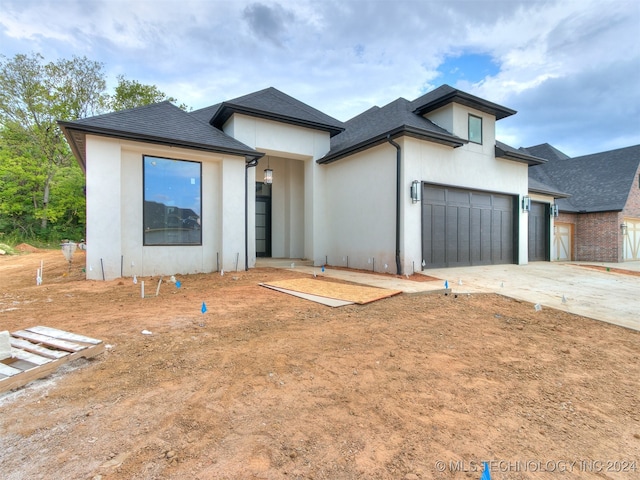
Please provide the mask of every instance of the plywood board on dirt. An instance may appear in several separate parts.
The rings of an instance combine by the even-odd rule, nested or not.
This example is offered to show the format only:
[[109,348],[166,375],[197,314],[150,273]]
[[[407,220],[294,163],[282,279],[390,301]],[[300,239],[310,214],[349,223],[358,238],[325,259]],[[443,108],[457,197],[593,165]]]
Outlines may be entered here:
[[96,339],[82,335],[77,334],[61,330],[54,328],[43,326],[38,326],[25,329],[25,330],[35,333],[45,335],[50,337],[73,342],[86,343],[93,344],[97,344],[101,343],[101,340]]
[[363,304],[390,297],[400,293],[402,291],[349,284],[333,282],[318,278],[300,278],[270,282],[264,285],[313,295],[346,301],[359,304]]
[[277,287],[267,284],[259,284],[265,287],[271,289],[307,300],[322,304],[327,306],[334,307],[339,307],[353,304],[354,302],[325,297],[320,296],[311,294]]

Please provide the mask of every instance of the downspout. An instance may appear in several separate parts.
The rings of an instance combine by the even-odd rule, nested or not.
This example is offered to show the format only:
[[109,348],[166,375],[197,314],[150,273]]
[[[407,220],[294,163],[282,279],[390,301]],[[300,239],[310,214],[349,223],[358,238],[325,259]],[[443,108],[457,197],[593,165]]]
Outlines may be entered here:
[[398,275],[402,275],[402,270],[400,258],[400,213],[401,191],[401,146],[391,139],[390,133],[387,137],[387,141],[396,148],[397,153],[396,158],[396,224],[395,252],[395,256],[397,272]]
[[248,271],[248,172],[249,168],[256,167],[258,163],[260,157],[257,156],[252,158],[250,157],[245,157],[246,162],[245,169],[245,271]]

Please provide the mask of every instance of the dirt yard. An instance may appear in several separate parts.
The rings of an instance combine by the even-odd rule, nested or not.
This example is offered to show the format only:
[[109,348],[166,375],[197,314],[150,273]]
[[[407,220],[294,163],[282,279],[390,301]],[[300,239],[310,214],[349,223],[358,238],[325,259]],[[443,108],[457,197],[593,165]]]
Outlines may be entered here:
[[[640,479],[640,333],[549,309],[535,311],[533,305],[493,295],[405,294],[368,304],[333,309],[260,287],[259,282],[300,277],[301,273],[272,269],[180,276],[181,288],[164,282],[157,297],[142,299],[131,278],[108,282],[84,281],[82,252],[76,253],[70,275],[61,251],[33,251],[18,256],[0,256],[0,329],[15,330],[42,324],[105,340],[108,350],[91,360],[81,360],[45,379],[0,396],[0,477],[6,480],[31,479],[480,479],[482,461],[489,461],[492,479]],[[145,278],[147,293],[154,295],[158,279]],[[35,273],[44,260],[43,286],[36,286]]]

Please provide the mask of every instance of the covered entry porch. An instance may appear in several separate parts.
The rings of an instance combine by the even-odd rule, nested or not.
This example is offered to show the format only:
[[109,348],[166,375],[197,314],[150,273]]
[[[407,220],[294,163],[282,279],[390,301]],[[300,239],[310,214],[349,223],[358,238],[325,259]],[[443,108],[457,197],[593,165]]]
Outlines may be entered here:
[[[314,161],[310,158],[295,158],[269,154],[261,158],[255,170],[254,195],[254,217],[255,221],[254,242],[256,263],[259,259],[313,259],[313,245],[311,232],[313,231],[313,208],[312,188]],[[266,178],[266,170],[271,172],[270,178]]]

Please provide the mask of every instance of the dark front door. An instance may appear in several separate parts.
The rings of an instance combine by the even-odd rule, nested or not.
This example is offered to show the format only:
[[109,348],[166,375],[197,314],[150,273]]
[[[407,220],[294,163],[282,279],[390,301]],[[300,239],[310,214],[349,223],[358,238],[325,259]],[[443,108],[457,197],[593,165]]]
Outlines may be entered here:
[[256,188],[255,223],[256,251],[256,257],[271,257],[271,204],[270,187],[258,181]]

